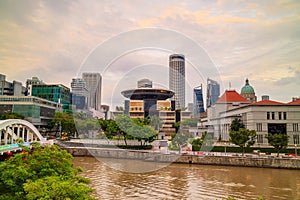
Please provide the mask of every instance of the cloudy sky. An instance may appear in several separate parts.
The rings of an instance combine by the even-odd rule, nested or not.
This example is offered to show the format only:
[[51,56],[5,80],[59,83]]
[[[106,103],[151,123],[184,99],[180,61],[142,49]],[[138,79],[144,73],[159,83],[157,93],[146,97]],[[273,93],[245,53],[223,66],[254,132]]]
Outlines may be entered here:
[[120,91],[129,88],[135,88],[137,80],[144,78],[152,79],[157,87],[168,88],[168,56],[172,53],[183,53],[186,57],[187,62],[186,77],[187,83],[186,102],[192,102],[191,88],[204,84],[207,77],[213,77],[222,83],[222,94],[229,86],[229,81],[232,88],[239,92],[247,77],[254,88],[259,100],[261,95],[268,94],[274,100],[288,102],[291,98],[300,96],[300,2],[296,0],[244,1],[229,0],[211,1],[163,1],[159,0],[149,1],[111,1],[86,0],[64,1],[57,0],[42,1],[12,0],[8,1],[2,0],[0,6],[0,73],[5,74],[8,81],[16,80],[25,83],[27,78],[36,76],[48,83],[61,83],[69,87],[72,78],[81,76],[81,72],[89,71],[102,73],[103,79],[103,103],[114,106],[123,102],[124,98],[120,95]]

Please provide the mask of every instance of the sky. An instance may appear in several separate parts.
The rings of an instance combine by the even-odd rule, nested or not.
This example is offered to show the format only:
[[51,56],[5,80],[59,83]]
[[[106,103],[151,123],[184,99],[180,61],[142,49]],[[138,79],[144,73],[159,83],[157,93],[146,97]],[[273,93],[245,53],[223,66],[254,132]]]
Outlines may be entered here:
[[76,0],[72,1],[54,0],[50,1],[28,0],[1,0],[0,5],[0,73],[5,74],[8,81],[18,80],[25,85],[26,79],[33,77],[38,77],[46,83],[60,83],[70,87],[72,78],[81,77],[81,72],[99,72],[102,76],[102,103],[112,106],[122,105],[125,98],[120,94],[121,90],[136,88],[136,83],[139,79],[146,78],[152,79],[155,87],[168,88],[168,56],[173,53],[180,53],[186,56],[186,103],[192,102],[192,88],[203,84],[205,97],[206,79],[209,77],[215,79],[221,83],[221,94],[227,89],[236,89],[239,93],[245,82],[245,78],[249,79],[250,85],[254,87],[258,100],[264,95],[269,95],[270,99],[283,102],[289,102],[293,97],[300,97],[300,2],[284,0],[248,1],[227,0],[213,1],[208,0],[196,1],[156,0],[150,1],[142,0],[122,1]]

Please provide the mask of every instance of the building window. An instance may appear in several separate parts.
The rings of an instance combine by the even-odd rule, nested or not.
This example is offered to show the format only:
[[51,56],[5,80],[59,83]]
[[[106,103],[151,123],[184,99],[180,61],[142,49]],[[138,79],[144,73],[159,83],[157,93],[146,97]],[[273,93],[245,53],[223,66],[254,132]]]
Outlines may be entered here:
[[281,120],[282,118],[282,113],[280,111],[278,114],[278,119]]
[[293,140],[294,144],[300,144],[299,137],[299,135],[293,135]]
[[275,118],[275,112],[272,112],[272,120],[276,119]]
[[286,120],[287,118],[287,113],[285,112],[283,112],[283,119]]
[[257,137],[257,143],[261,143],[259,144],[263,143],[263,135],[262,134],[258,134]]
[[298,132],[299,131],[298,127],[298,123],[293,123],[293,132]]
[[262,123],[258,123],[257,122],[256,127],[257,132],[262,132]]
[[270,118],[270,112],[267,112],[267,120],[271,119]]

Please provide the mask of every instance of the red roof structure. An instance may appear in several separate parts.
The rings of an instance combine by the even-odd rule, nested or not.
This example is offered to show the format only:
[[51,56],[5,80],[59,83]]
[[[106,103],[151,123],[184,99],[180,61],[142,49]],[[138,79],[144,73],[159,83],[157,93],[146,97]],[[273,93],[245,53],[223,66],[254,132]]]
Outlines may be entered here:
[[300,105],[300,98],[294,101],[292,101],[286,104],[293,105]]
[[234,90],[226,90],[224,94],[217,100],[217,103],[235,102],[246,102],[248,101]]
[[270,100],[261,100],[263,101],[254,102],[251,104],[258,105],[284,105],[284,103]]

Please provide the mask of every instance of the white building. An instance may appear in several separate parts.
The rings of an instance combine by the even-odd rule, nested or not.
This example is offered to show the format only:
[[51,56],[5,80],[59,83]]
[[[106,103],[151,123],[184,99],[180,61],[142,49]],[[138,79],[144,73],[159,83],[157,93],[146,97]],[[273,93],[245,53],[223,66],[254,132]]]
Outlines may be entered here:
[[231,90],[232,91],[226,91],[218,100],[215,105],[208,108],[208,116],[207,123],[209,132],[214,134],[214,138],[218,139],[221,135],[221,139],[228,141],[231,122],[236,118],[240,118],[245,125],[245,128],[256,131],[257,135],[257,144],[264,145],[268,145],[268,140],[264,137],[269,133],[283,133],[289,136],[289,145],[299,144],[300,133],[299,129],[300,117],[300,99],[287,103],[283,103],[270,100],[264,100],[251,103],[235,91]]

